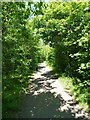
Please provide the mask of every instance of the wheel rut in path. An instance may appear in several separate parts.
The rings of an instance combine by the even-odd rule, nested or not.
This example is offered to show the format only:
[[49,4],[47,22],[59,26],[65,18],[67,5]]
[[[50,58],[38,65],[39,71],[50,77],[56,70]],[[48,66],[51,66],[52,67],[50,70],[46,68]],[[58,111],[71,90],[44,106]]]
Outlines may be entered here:
[[80,118],[78,117],[82,118],[86,115],[84,113],[79,106],[75,103],[74,102],[72,98],[66,91],[62,86],[59,81],[53,74],[49,67],[46,66],[45,62],[39,64],[38,69],[35,73],[33,77],[33,79],[28,90],[27,89],[27,94],[25,95],[23,100],[22,102],[22,106],[21,110],[19,114],[19,118]]

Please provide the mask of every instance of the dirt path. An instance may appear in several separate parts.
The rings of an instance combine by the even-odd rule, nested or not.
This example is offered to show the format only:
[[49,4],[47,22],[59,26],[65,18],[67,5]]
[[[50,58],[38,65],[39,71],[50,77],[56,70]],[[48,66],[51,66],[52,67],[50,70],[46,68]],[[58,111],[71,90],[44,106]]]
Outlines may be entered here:
[[30,89],[29,87],[28,92],[25,96],[23,102],[22,109],[19,116],[21,118],[76,118],[85,116],[85,115],[79,106],[75,103],[74,102],[72,98],[66,91],[62,86],[58,79],[53,76],[52,72],[49,67],[47,67],[45,63],[41,63],[40,65],[39,63],[38,71],[34,74],[32,83],[30,83]]

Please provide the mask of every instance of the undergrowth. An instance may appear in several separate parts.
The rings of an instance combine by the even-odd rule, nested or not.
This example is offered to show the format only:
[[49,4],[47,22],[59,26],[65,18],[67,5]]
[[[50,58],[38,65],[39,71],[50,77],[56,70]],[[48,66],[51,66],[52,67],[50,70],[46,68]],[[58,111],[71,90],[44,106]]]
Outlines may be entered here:
[[3,77],[4,83],[4,85],[2,89],[3,89],[2,100],[2,105],[3,103],[2,108],[3,114],[2,112],[3,116],[3,120],[5,118],[16,118],[18,115],[19,110],[20,112],[21,106],[21,105],[23,97],[26,93],[25,93],[28,86],[28,82],[31,76],[31,75],[33,72],[28,75],[23,76],[23,75],[18,76],[14,74],[14,75],[9,76],[9,78]]
[[[85,83],[81,83],[79,79],[71,77],[65,75],[65,73],[61,74],[62,73],[57,72],[57,70],[49,64],[50,63],[46,61],[46,63],[53,71],[55,76],[57,76],[63,87],[67,89],[67,90],[73,98],[73,99],[77,100],[76,101],[85,111],[86,112],[90,115],[90,103],[89,105],[90,97],[90,88],[85,86],[87,86],[87,82],[85,85]],[[73,82],[73,81],[77,81],[78,83],[76,86]]]
[[74,78],[62,76],[63,77],[59,77],[59,79],[62,84],[69,92],[72,96],[77,102],[79,105],[80,103],[80,105],[84,110],[90,114],[90,109],[88,108],[90,108],[89,104],[90,94],[89,95],[90,91],[90,88],[87,88],[83,86],[81,86],[81,83],[77,85],[73,85],[73,82],[72,82]]

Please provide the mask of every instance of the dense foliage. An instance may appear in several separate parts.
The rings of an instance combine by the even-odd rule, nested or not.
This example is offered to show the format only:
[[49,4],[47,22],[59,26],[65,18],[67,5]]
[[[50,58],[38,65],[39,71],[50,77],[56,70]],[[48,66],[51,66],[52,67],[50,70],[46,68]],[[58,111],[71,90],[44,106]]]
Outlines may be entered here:
[[2,45],[3,43],[3,117],[10,117],[9,115],[9,111],[11,114],[11,112],[15,113],[16,110],[19,109],[18,103],[20,103],[20,97],[24,92],[26,86],[27,88],[27,85],[30,75],[36,68],[38,64],[39,61],[40,63],[40,49],[39,45],[40,43],[38,34],[37,36],[35,36],[31,27],[29,26],[27,21],[32,13],[31,10],[31,3],[30,3],[27,5],[26,6],[24,2],[4,2],[2,6],[2,22],[3,20],[2,26],[3,32],[2,30],[3,39]]
[[74,86],[75,96],[81,95],[80,97],[80,101],[85,103],[89,105],[90,99],[90,63],[90,13],[87,8],[90,6],[90,2],[51,2],[48,4],[43,3],[45,2],[35,3],[35,4],[31,2],[27,4],[23,2],[6,2],[8,3],[3,3],[2,8],[2,17],[3,21],[2,26],[3,32],[3,113],[4,117],[10,117],[9,112],[15,113],[16,110],[19,109],[18,104],[20,100],[20,97],[24,91],[28,84],[28,81],[31,74],[37,67],[38,63],[47,60],[54,68],[59,74],[60,75],[64,73],[64,74],[68,76],[73,77],[72,82]]
[[52,51],[50,51],[48,58],[49,63],[54,67],[59,74],[65,73],[65,75],[76,78],[72,80],[72,82],[75,87],[75,92],[76,90],[75,96],[78,96],[78,94],[81,94],[82,100],[80,97],[80,101],[89,104],[90,100],[90,87],[89,89],[90,83],[90,12],[88,8],[90,7],[90,2],[50,2],[47,6],[47,8],[43,9],[43,13],[44,15],[37,17],[34,18],[35,21],[36,19],[35,26],[38,30],[40,33],[41,38],[43,39],[45,43],[50,45],[52,47]]

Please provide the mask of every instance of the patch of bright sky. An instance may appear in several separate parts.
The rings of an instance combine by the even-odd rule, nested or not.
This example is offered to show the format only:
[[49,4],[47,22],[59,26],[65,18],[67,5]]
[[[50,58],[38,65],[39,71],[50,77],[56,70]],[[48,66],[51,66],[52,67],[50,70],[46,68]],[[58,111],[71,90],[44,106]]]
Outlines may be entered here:
[[33,0],[36,2],[40,2],[40,1],[48,3],[50,1],[48,0]]
[[[32,0],[35,2],[44,2],[49,3],[51,1],[49,0]],[[29,19],[33,19],[34,15],[33,13],[30,17],[29,15]],[[29,2],[25,2],[27,8],[28,3]],[[33,9],[33,4],[31,6]],[[43,15],[38,15],[41,16]]]

